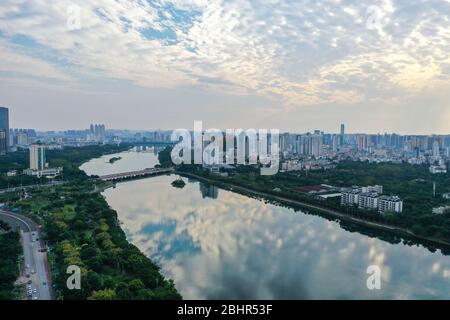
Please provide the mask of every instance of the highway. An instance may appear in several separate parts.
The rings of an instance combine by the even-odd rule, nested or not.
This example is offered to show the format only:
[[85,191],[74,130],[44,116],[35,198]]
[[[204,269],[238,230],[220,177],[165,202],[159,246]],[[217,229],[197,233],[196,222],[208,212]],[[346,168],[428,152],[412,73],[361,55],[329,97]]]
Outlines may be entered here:
[[30,219],[24,216],[13,213],[0,210],[0,220],[1,220],[9,224],[13,229],[20,228],[21,232],[24,260],[20,282],[24,284],[24,299],[35,300],[52,300],[50,274],[48,268],[47,252],[40,252],[42,244],[39,231],[35,223]]
[[64,184],[66,182],[62,181],[51,181],[51,182],[44,184],[29,185],[23,186],[14,187],[3,189],[0,190],[0,194],[3,194],[9,192],[13,192],[22,190],[26,190],[38,188],[43,188],[55,186],[59,186]]

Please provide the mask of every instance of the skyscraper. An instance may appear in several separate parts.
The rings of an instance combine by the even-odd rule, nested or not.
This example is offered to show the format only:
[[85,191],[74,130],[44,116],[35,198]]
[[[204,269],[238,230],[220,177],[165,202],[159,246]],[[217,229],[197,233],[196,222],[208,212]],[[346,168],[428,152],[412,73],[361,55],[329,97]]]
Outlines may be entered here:
[[[8,108],[4,107],[0,107],[0,130],[4,130],[5,132],[6,148],[5,152],[7,152],[9,149],[10,144],[9,133],[9,112]],[[2,147],[0,145],[0,151]]]
[[340,144],[341,146],[344,145],[345,128],[345,125],[343,124],[341,124],[340,135]]
[[36,145],[31,145],[29,151],[30,149],[30,169],[32,170],[43,171],[46,165],[45,151],[45,147],[44,146]]
[[332,148],[333,152],[337,152],[338,151],[338,147],[340,143],[340,137],[337,135],[333,135],[332,140]]
[[7,142],[7,135],[6,130],[2,129],[0,129],[0,155],[5,155],[7,152],[8,147]]
[[432,154],[434,157],[438,157],[440,154],[439,142],[436,139],[433,143],[432,150]]
[[296,154],[318,157],[322,155],[323,137],[320,131],[315,131],[315,134],[308,133],[305,135],[298,135],[296,143]]
[[359,151],[368,151],[369,144],[369,140],[367,135],[363,134],[357,136],[357,146]]
[[96,141],[101,141],[105,140],[106,136],[106,132],[105,125],[97,124],[91,124],[90,127],[90,139]]

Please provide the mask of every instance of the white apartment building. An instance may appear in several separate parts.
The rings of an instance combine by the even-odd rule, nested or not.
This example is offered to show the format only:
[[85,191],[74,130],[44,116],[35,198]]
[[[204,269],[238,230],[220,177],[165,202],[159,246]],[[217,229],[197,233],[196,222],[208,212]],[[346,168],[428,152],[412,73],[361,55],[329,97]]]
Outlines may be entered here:
[[34,176],[39,178],[44,177],[50,178],[54,178],[62,173],[63,169],[62,167],[54,168],[49,168],[47,162],[46,164],[45,149],[47,147],[40,145],[31,145],[29,149],[30,151],[30,168],[23,171],[25,175]]
[[383,192],[383,186],[379,185],[373,185],[375,186],[370,186],[362,187],[361,190],[362,193],[370,193],[375,192],[379,194],[382,194]]
[[38,145],[32,145],[29,147],[30,155],[30,169],[33,170],[42,170],[46,167],[45,148],[44,146]]
[[347,190],[341,193],[341,205],[354,205],[358,204],[359,196],[360,193],[358,189],[350,189],[352,190]]
[[381,196],[378,201],[378,209],[380,213],[388,212],[392,212],[401,213],[403,210],[403,201],[397,196]]
[[366,186],[364,187],[354,186],[351,188],[344,189],[341,192],[341,205],[358,205],[358,209],[366,209],[371,210],[378,209],[378,212],[382,213],[387,212],[396,212],[401,213],[403,210],[403,201],[397,196],[382,196],[383,190],[383,186],[379,185],[375,185],[373,186]]
[[377,209],[378,207],[378,203],[379,197],[378,193],[374,192],[366,192],[368,193],[363,193],[359,194],[358,199],[358,208],[363,209]]
[[28,169],[24,170],[24,174],[31,176],[35,176],[39,178],[44,177],[51,179],[56,177],[59,176],[63,172],[63,168],[61,167],[57,167],[55,168],[46,168],[42,170],[38,170]]

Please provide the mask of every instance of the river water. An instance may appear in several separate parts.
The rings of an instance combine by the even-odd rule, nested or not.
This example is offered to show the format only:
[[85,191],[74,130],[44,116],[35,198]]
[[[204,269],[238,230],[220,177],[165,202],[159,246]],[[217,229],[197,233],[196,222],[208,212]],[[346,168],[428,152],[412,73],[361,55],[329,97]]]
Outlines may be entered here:
[[[119,183],[116,188],[107,190],[103,193],[107,201],[116,211],[129,240],[150,258],[160,265],[164,274],[175,281],[175,285],[185,299],[450,299],[450,257],[442,255],[440,251],[432,252],[421,246],[409,246],[402,243],[394,244],[356,232],[345,231],[338,222],[275,205],[184,178],[186,185],[182,190],[170,185],[179,176],[171,175]],[[101,175],[148,168],[158,163],[155,153],[150,150],[146,152],[127,152],[91,160],[81,167],[89,174]],[[368,266],[377,265],[381,273],[381,289],[368,290],[367,281],[371,274],[367,273]],[[118,156],[123,158],[111,165],[107,159]]]

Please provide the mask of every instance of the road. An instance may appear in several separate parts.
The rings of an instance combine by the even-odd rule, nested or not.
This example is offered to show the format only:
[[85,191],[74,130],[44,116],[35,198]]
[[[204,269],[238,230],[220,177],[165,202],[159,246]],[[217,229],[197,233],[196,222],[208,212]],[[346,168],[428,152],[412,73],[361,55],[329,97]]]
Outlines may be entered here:
[[13,213],[0,210],[0,220],[1,220],[9,224],[13,229],[20,228],[21,232],[24,258],[24,265],[19,281],[24,284],[24,299],[41,300],[52,300],[52,295],[50,273],[48,269],[48,261],[46,252],[40,252],[42,246],[39,229],[35,223],[30,219],[24,216]]
[[66,182],[64,181],[54,181],[44,184],[40,184],[23,186],[13,187],[5,189],[1,189],[0,192],[0,194],[7,193],[5,192],[10,192],[19,191],[24,189],[26,190],[44,187],[45,188],[46,187],[59,186],[64,184]]

